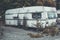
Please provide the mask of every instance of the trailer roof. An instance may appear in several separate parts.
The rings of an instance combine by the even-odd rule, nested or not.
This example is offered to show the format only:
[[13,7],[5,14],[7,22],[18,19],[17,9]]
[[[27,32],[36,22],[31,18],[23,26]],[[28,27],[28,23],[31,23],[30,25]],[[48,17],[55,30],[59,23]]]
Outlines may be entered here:
[[39,6],[32,6],[28,7],[24,7],[20,8],[10,9],[6,11],[6,15],[8,13],[22,13],[33,12],[37,12],[48,11],[56,11],[56,8],[55,7],[51,7]]

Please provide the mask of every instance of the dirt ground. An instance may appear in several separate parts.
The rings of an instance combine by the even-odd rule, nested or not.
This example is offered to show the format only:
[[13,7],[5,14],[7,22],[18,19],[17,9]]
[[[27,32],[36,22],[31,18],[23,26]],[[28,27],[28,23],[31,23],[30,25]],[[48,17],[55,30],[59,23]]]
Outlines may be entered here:
[[[24,28],[13,27],[9,26],[5,26],[1,25],[4,23],[0,22],[0,27],[4,28],[3,29],[3,35],[0,36],[0,40],[60,40],[60,34],[57,36],[52,36],[54,37],[50,36],[46,36],[39,38],[32,38],[28,35],[26,34],[31,33],[38,33],[36,31],[31,29],[27,30],[22,29]],[[60,25],[57,26],[60,27]]]
[[37,33],[37,32],[30,30],[25,30],[21,28],[11,27],[9,26],[5,27],[7,26],[2,26],[4,29],[3,34],[1,40],[60,40],[60,35],[52,37],[53,36],[46,36],[39,38],[32,38],[26,34],[31,33]]

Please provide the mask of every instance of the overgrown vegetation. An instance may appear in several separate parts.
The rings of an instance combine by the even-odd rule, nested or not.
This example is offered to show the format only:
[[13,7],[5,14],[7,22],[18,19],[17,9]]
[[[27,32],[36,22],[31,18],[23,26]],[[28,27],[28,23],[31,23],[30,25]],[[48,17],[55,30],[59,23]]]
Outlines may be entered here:
[[5,11],[6,10],[12,8],[10,9],[15,8],[17,8],[25,6],[41,6],[39,5],[43,6],[41,5],[48,6],[53,6],[51,7],[56,6],[56,2],[52,0],[0,0],[0,15],[3,15]]

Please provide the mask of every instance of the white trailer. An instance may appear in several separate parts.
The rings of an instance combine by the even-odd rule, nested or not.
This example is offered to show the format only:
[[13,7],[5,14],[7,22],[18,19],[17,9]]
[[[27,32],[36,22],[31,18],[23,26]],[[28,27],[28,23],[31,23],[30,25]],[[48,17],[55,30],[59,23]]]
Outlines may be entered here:
[[16,26],[20,25],[24,26],[23,25],[27,27],[32,27],[36,28],[36,24],[37,20],[38,19],[42,27],[45,28],[45,26],[51,26],[52,23],[54,23],[55,25],[57,16],[56,9],[55,7],[51,7],[39,6],[32,6],[30,7],[26,7],[13,9],[10,9],[5,12],[5,24],[8,25],[16,25]]

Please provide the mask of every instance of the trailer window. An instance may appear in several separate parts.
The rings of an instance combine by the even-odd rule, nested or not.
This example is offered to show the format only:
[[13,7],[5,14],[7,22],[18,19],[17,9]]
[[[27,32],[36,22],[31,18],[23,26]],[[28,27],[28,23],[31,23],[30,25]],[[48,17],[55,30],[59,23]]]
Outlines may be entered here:
[[32,13],[32,18],[35,19],[41,18],[41,13]]
[[48,12],[48,17],[49,19],[53,19],[57,17],[56,16],[55,12]]

